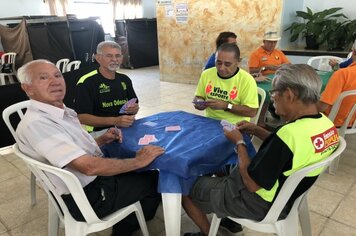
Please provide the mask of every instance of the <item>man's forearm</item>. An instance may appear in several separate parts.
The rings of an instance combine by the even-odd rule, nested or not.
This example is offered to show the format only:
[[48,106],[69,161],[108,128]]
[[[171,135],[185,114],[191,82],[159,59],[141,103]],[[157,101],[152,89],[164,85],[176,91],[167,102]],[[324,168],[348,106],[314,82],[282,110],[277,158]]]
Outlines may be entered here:
[[100,127],[111,126],[116,125],[116,117],[102,117],[96,116],[89,114],[79,114],[78,117],[80,121],[82,124],[96,127]]

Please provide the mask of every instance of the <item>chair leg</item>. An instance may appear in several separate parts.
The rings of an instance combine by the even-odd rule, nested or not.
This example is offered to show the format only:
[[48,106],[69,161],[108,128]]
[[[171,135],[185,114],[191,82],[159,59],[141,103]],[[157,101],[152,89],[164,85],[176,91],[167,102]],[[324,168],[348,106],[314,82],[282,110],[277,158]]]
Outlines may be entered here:
[[31,173],[31,181],[30,179],[31,183],[31,206],[34,206],[36,203],[36,178],[32,172]]
[[329,168],[328,173],[332,175],[336,175],[336,172],[338,168],[339,162],[339,160],[341,156],[338,156],[338,157],[334,159],[334,161],[330,164]]
[[5,81],[5,76],[2,74],[0,74],[0,85],[5,85],[6,84]]
[[141,229],[142,231],[143,236],[149,236],[149,234],[143,213],[143,212],[140,202],[136,202],[138,203],[135,203],[135,207],[136,207],[135,213]]
[[207,236],[216,236],[220,223],[221,219],[216,216],[216,214],[213,214],[213,219],[212,217],[211,225],[209,231],[209,235]]
[[55,208],[49,198],[48,200],[48,235],[51,236],[57,236],[58,234],[59,218],[58,216]]
[[303,198],[299,208],[299,219],[302,232],[302,235],[305,236],[311,236],[311,227],[309,211],[307,200],[307,196],[305,195]]

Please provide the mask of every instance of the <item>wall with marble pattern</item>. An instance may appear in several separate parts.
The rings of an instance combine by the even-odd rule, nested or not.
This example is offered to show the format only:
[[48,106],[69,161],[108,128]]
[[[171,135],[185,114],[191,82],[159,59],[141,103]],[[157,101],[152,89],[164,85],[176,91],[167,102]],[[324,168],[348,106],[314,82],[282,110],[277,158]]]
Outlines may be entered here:
[[178,3],[187,3],[188,9],[188,19],[187,23],[177,23],[175,17],[168,17],[166,13],[167,6],[158,4],[156,6],[159,52],[159,59],[161,80],[180,83],[197,83],[203,66],[208,58],[215,50],[215,40],[218,34],[223,31],[231,31],[237,33],[237,39],[241,52],[241,58],[248,58],[251,52],[261,45],[264,33],[267,29],[272,30],[280,30],[283,0],[271,0],[267,1],[255,0],[223,0],[219,1],[211,0],[172,0],[173,7]]

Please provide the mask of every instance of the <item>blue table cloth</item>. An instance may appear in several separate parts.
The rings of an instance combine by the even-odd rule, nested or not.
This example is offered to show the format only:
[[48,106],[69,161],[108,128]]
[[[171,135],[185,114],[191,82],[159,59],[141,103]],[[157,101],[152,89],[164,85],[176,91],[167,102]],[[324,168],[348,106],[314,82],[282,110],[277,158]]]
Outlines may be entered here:
[[[124,139],[121,148],[133,151],[137,151],[144,146],[138,144],[140,138],[146,135],[155,135],[157,141],[149,144],[161,146],[165,148],[165,153],[144,169],[159,169],[160,173],[159,182],[159,192],[188,194],[191,186],[199,175],[213,173],[227,164],[235,164],[237,159],[234,149],[235,145],[230,142],[225,136],[220,121],[181,111],[174,112],[166,112],[157,114],[137,120],[132,127],[122,129]],[[256,153],[249,137],[244,134],[244,139],[248,146],[249,157],[253,157]],[[181,131],[165,131],[166,126],[176,126],[177,124],[181,127]],[[144,125],[148,121],[156,123],[155,126]]]

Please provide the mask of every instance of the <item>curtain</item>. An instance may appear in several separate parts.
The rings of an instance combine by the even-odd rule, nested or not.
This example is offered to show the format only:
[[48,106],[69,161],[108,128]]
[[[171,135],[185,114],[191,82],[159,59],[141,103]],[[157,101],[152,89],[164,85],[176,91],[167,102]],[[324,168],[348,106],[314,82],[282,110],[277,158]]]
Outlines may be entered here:
[[46,2],[49,8],[50,12],[51,15],[64,16],[66,16],[68,7],[68,0],[46,0]]
[[119,19],[129,19],[142,18],[143,13],[142,12],[142,1],[140,0],[110,0],[110,4],[112,5],[113,9],[113,13],[114,20]]

